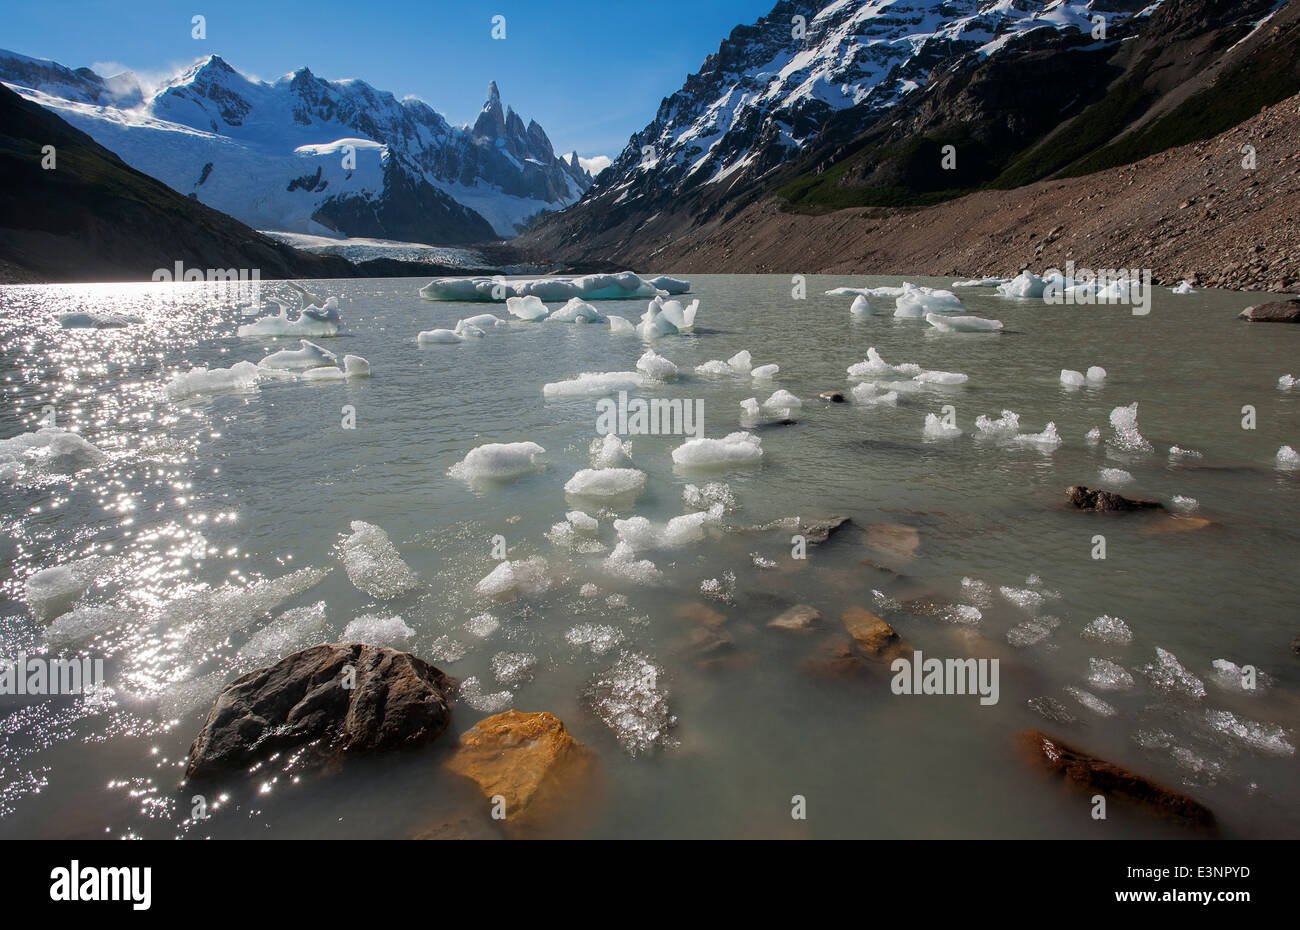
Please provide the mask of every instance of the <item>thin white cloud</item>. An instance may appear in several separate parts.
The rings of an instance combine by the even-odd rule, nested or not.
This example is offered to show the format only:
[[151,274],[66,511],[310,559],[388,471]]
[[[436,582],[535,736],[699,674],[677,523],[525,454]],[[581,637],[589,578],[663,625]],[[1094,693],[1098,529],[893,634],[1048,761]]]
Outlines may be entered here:
[[586,158],[579,156],[579,164],[593,177],[612,164],[612,159],[604,155],[593,156],[595,157]]

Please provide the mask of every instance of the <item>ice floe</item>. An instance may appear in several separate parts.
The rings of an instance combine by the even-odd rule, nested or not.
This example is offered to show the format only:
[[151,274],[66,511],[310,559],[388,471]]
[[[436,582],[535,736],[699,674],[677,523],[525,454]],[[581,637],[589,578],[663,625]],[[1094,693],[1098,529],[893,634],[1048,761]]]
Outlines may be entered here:
[[103,464],[108,461],[108,456],[97,447],[77,434],[55,427],[46,427],[0,441],[0,478],[16,479],[28,469],[66,475]]
[[937,440],[958,438],[964,433],[959,427],[947,423],[937,415],[929,412],[926,416],[923,431],[923,438]]
[[854,298],[850,309],[850,313],[856,316],[873,315],[880,314],[882,311],[877,310],[868,300],[865,296],[860,294]]
[[348,577],[355,587],[374,598],[389,599],[403,594],[418,586],[419,579],[402,558],[386,533],[378,526],[361,521],[352,521],[350,526],[352,533],[341,543],[341,557]]
[[548,383],[543,386],[543,394],[548,397],[577,397],[606,395],[618,392],[635,390],[644,384],[644,375],[639,371],[585,372],[573,378],[564,381]]
[[1279,448],[1275,458],[1277,468],[1281,470],[1291,471],[1300,470],[1300,454],[1292,447],[1288,445],[1284,445]]
[[589,449],[593,468],[631,468],[634,464],[625,444],[617,435],[610,433],[599,439],[593,440]]
[[923,318],[929,313],[959,313],[967,308],[952,291],[936,289],[904,283],[901,294],[897,298],[894,316],[900,318]]
[[596,274],[573,278],[550,277],[537,279],[508,281],[500,277],[454,278],[435,279],[418,291],[421,298],[433,301],[471,301],[502,302],[511,297],[535,296],[543,300],[560,301],[577,297],[587,300],[613,300],[664,296],[689,290],[689,283],[663,278],[673,289],[661,288],[631,272],[614,274]]
[[240,337],[328,337],[336,335],[341,325],[338,298],[331,297],[321,306],[311,306],[302,309],[296,318],[290,318],[287,309],[280,303],[278,313],[258,318],[253,322],[239,326],[237,332]]
[[315,367],[337,365],[337,355],[305,339],[301,339],[299,350],[280,350],[264,357],[258,364],[261,368],[287,370],[303,370]]
[[176,401],[200,395],[209,395],[223,392],[252,390],[267,375],[259,366],[247,361],[240,361],[227,368],[212,368],[200,367],[173,375],[164,386],[164,391],[169,400]]
[[24,597],[34,617],[41,622],[49,622],[72,609],[76,601],[86,593],[99,575],[111,565],[110,560],[103,557],[90,557],[37,571],[27,577],[24,587]]
[[525,560],[502,561],[486,576],[477,583],[475,592],[486,597],[497,598],[537,593],[547,590],[550,585],[550,568],[548,562],[540,556],[535,556]]
[[1081,636],[1091,641],[1119,645],[1131,644],[1133,637],[1132,631],[1122,619],[1108,615],[1102,615],[1087,624],[1082,631]]
[[514,687],[532,679],[538,661],[536,656],[530,653],[507,652],[503,651],[494,655],[490,661],[493,674],[499,684],[508,687]]
[[635,551],[627,542],[620,541],[611,553],[602,563],[602,567],[605,572],[619,579],[639,585],[651,585],[662,581],[664,576],[654,563],[646,559],[638,559]]
[[1047,283],[1044,279],[1028,271],[1023,271],[1013,279],[998,285],[997,289],[999,296],[1021,298],[1043,298]]
[[648,380],[666,382],[676,380],[678,373],[678,366],[668,359],[658,354],[652,349],[647,349],[636,365],[637,370],[643,374]]
[[1154,451],[1152,444],[1145,439],[1138,430],[1137,416],[1139,403],[1135,402],[1125,407],[1115,407],[1110,414],[1109,419],[1115,435],[1110,442],[1118,450],[1129,453],[1149,453]]
[[611,319],[607,317],[590,304],[574,296],[564,306],[553,312],[545,319],[549,322],[593,324],[612,324]]
[[1267,755],[1282,757],[1288,757],[1295,754],[1295,747],[1288,740],[1286,731],[1278,725],[1253,721],[1240,718],[1230,712],[1221,710],[1206,710],[1206,720],[1211,728],[1220,733],[1230,736],[1257,751]]
[[627,652],[621,654],[614,665],[592,677],[583,692],[584,703],[613,733],[620,747],[633,756],[649,751],[654,748],[671,745],[669,730],[676,722],[669,709],[664,670],[643,654]]
[[962,333],[978,333],[997,332],[1003,330],[1003,324],[1000,320],[988,319],[975,316],[947,316],[932,312],[927,312],[924,317],[927,322],[941,332]]
[[564,491],[568,494],[580,497],[597,498],[614,498],[638,494],[645,485],[647,478],[646,473],[633,468],[620,467],[616,468],[584,469],[574,474],[564,486]]
[[372,614],[365,614],[349,622],[343,632],[342,642],[355,642],[397,649],[404,649],[416,632],[399,616],[383,616]]
[[507,482],[542,470],[545,466],[537,460],[538,456],[545,453],[545,449],[537,443],[525,441],[509,443],[490,443],[477,447],[469,452],[464,459],[451,467],[448,472],[451,477],[472,482],[480,481]]
[[737,510],[738,504],[734,494],[730,487],[722,482],[709,482],[702,487],[692,484],[685,485],[683,492],[684,503],[690,508],[700,510],[707,510],[716,505],[721,505],[725,511]]
[[855,404],[867,406],[895,406],[898,402],[899,394],[898,390],[885,390],[877,386],[874,382],[865,381],[851,388],[850,394]]
[[672,451],[672,458],[676,465],[693,468],[708,469],[750,465],[760,460],[763,454],[760,437],[748,432],[734,432],[720,439],[701,438],[689,440]]
[[585,650],[596,656],[606,655],[624,641],[626,635],[620,630],[607,624],[583,623],[570,628],[565,634],[565,641],[571,646]]
[[506,301],[507,311],[513,316],[525,321],[536,321],[545,319],[549,316],[549,312],[542,300],[535,296],[530,295],[521,297],[509,297]]
[[698,511],[672,518],[665,524],[655,524],[640,515],[623,520],[614,520],[613,526],[621,541],[636,551],[677,548],[705,538],[708,527],[719,523],[723,512],[722,505],[716,504],[707,511]]
[[1283,375],[1278,378],[1278,389],[1284,391],[1291,391],[1294,387],[1296,383],[1296,379],[1293,375],[1288,373]]
[[509,709],[513,702],[513,694],[508,690],[491,692],[486,689],[477,676],[469,676],[461,684],[458,690],[459,699],[474,710],[486,714],[497,714]]
[[1089,669],[1088,680],[1091,685],[1097,689],[1107,691],[1130,690],[1135,686],[1135,679],[1129,671],[1109,659],[1094,657],[1089,659]]
[[1198,293],[1197,292],[1189,281],[1184,279],[1180,283],[1180,284],[1170,289],[1171,293],[1181,295]]
[[285,656],[308,647],[329,641],[329,627],[325,601],[319,601],[314,604],[285,611],[251,636],[239,650],[235,665],[240,668],[250,669],[270,666]]
[[1199,699],[1205,697],[1206,691],[1203,681],[1183,667],[1173,654],[1156,646],[1156,662],[1145,666],[1143,670],[1151,684],[1157,691]]
[[342,368],[327,366],[308,369],[303,374],[304,379],[310,381],[337,381],[370,377],[371,371],[369,362],[360,356],[352,355],[344,355]]
[[1099,470],[1099,476],[1102,482],[1108,485],[1117,486],[1121,486],[1133,483],[1134,477],[1131,473],[1126,470],[1119,468],[1103,468]]
[[657,296],[649,304],[637,328],[643,338],[650,339],[661,336],[692,332],[699,307],[698,298],[685,306],[678,300],[665,300]]

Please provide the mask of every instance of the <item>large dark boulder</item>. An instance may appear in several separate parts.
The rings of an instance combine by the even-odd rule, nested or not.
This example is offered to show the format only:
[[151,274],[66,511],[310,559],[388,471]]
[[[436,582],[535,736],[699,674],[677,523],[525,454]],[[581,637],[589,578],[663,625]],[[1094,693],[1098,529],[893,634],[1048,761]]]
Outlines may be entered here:
[[1267,322],[1300,323],[1300,299],[1293,298],[1285,301],[1277,301],[1250,307],[1244,310],[1239,314],[1239,318],[1251,322]]
[[1072,486],[1066,492],[1067,498],[1072,505],[1078,509],[1105,512],[1118,512],[1140,510],[1156,510],[1163,509],[1163,505],[1158,502],[1140,499],[1131,500],[1113,492],[1081,486]]
[[449,693],[457,682],[420,658],[391,649],[355,643],[321,644],[288,656],[274,665],[242,675],[222,691],[190,751],[186,775],[195,779],[243,768],[279,750],[315,743],[322,753],[379,751],[420,745],[432,741],[446,729],[450,715]]

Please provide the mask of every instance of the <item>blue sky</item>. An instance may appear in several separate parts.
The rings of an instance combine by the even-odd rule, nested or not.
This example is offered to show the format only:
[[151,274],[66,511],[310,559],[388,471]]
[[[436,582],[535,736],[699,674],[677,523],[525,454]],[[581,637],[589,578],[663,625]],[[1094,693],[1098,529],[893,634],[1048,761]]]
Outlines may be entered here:
[[[753,22],[770,11],[776,0],[490,0],[371,0],[237,0],[233,2],[138,0],[65,3],[49,0],[40,3],[6,3],[0,47],[76,67],[110,63],[152,76],[171,73],[214,51],[243,73],[270,81],[305,64],[322,78],[361,78],[379,89],[421,97],[454,123],[471,122],[479,112],[490,80],[498,81],[504,102],[544,126],[559,152],[616,156],[632,133],[651,121],[662,98],[674,92],[736,24]],[[192,39],[191,17],[199,12],[206,17],[207,40]],[[492,40],[492,17],[505,16],[506,40]]]

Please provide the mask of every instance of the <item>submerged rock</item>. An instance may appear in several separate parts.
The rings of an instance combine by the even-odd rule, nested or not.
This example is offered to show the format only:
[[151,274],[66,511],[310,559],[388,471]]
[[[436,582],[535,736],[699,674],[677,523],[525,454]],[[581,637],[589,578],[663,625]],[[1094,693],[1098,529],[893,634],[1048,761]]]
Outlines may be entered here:
[[919,532],[915,528],[896,524],[881,523],[867,526],[867,546],[881,555],[898,563],[910,562],[915,556],[920,544]]
[[1272,302],[1250,307],[1244,310],[1239,314],[1239,318],[1251,322],[1267,322],[1300,323],[1300,299],[1293,298],[1289,300]]
[[821,623],[822,615],[818,610],[808,605],[799,604],[787,610],[768,623],[767,627],[794,632],[808,632]]
[[801,524],[800,531],[809,545],[816,545],[824,543],[833,535],[847,525],[851,525],[852,521],[849,517],[836,516],[820,522],[809,524]]
[[1188,514],[1180,515],[1171,514],[1142,528],[1140,532],[1144,535],[1156,535],[1192,531],[1202,529],[1212,525],[1212,521],[1201,516]]
[[272,666],[252,671],[236,679],[222,691],[190,750],[186,773],[191,778],[206,777],[248,766],[274,752],[319,741],[321,752],[369,752],[421,745],[436,739],[446,727],[450,717],[449,693],[457,682],[417,656],[355,642],[317,645],[289,655]]
[[860,607],[848,607],[843,614],[843,621],[846,629],[860,650],[866,655],[886,661],[891,661],[905,651],[910,651],[910,647],[888,623],[872,612]]
[[1154,509],[1163,510],[1163,505],[1158,502],[1139,499],[1131,500],[1109,491],[1092,489],[1082,486],[1072,486],[1066,492],[1067,498],[1072,505],[1078,509],[1102,512],[1117,512]]
[[873,671],[870,663],[854,650],[849,639],[842,636],[837,636],[823,642],[817,652],[801,661],[799,667],[802,672],[818,678],[841,681],[847,680],[862,681],[874,678]]
[[510,831],[531,830],[555,824],[567,818],[594,772],[594,756],[583,744],[574,739],[560,720],[549,712],[527,713],[511,710],[482,720],[461,736],[455,751],[446,764],[450,770],[476,782],[490,805],[504,801],[504,823]]
[[1034,766],[1054,775],[1062,776],[1068,784],[1090,793],[1098,793],[1130,802],[1149,813],[1179,822],[1201,827],[1212,827],[1216,820],[1208,808],[1191,798],[1157,783],[1141,775],[1072,747],[1038,730],[1025,730],[1016,735],[1021,748]]

